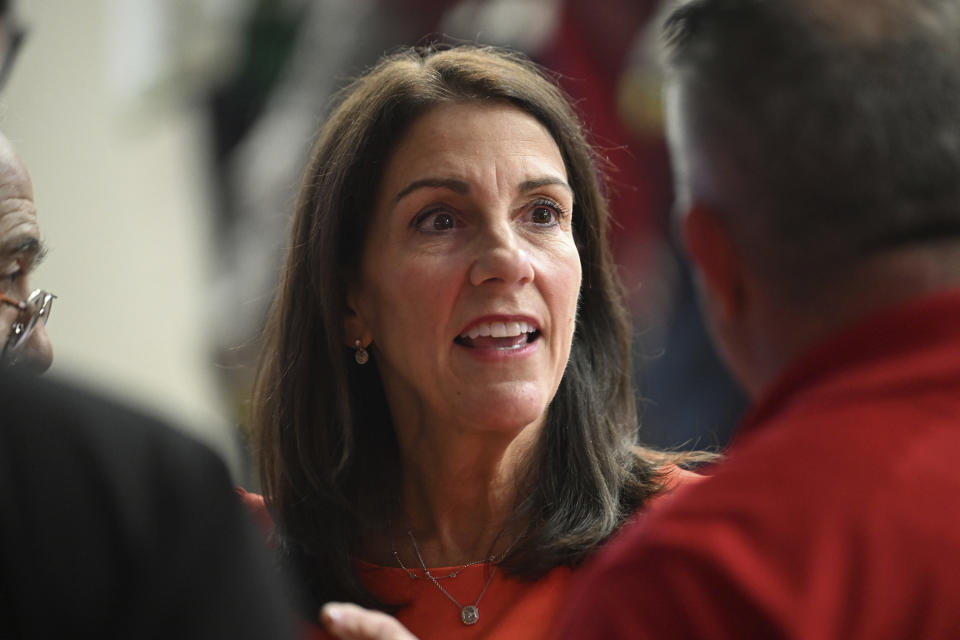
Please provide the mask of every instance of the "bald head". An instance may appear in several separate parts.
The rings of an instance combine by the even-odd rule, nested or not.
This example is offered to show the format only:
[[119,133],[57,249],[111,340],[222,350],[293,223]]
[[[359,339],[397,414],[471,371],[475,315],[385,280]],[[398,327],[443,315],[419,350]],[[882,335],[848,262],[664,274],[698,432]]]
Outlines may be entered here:
[[32,200],[32,184],[27,170],[12,144],[6,136],[0,133],[0,189],[10,190],[27,189]]

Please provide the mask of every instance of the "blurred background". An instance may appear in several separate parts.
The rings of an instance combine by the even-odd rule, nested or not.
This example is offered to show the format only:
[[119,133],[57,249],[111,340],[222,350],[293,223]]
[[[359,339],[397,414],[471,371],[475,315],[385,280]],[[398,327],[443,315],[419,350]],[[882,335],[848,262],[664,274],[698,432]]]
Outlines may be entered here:
[[641,434],[648,443],[672,447],[718,447],[726,443],[744,402],[708,344],[691,294],[690,281],[669,231],[670,180],[663,138],[656,56],[655,0],[114,0],[31,0],[14,3],[16,22],[27,33],[0,101],[0,128],[11,139],[32,174],[40,224],[51,252],[32,282],[59,295],[48,329],[56,348],[52,375],[74,378],[178,422],[223,453],[240,477],[249,474],[241,444],[258,331],[270,299],[300,176],[316,128],[337,88],[396,46],[444,41],[504,45],[519,49],[556,72],[586,120],[594,143],[608,160],[614,251],[629,293],[635,325],[636,382],[643,412]]

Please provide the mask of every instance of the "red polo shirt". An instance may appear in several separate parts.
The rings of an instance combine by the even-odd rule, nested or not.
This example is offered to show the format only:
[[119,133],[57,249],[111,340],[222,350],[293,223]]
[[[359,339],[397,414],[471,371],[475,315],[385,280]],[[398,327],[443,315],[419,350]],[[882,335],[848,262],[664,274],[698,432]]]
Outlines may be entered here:
[[560,638],[865,638],[960,638],[960,289],[903,304],[867,319],[816,348],[789,370],[749,415],[726,461],[716,466],[713,476],[671,497],[609,545],[576,578],[565,613],[555,630]]

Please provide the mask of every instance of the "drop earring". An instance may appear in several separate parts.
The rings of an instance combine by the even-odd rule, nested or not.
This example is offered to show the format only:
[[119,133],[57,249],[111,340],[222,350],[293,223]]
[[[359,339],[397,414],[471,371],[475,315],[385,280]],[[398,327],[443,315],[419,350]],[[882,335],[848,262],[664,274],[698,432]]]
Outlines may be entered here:
[[355,360],[358,365],[362,365],[366,364],[369,360],[369,354],[367,350],[361,345],[361,341],[358,339],[354,343],[355,347],[355,351],[354,356]]

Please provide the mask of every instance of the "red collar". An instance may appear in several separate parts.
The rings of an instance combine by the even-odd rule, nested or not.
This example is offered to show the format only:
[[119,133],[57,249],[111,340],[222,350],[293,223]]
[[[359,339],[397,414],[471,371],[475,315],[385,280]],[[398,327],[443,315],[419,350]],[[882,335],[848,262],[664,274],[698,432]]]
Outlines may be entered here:
[[[913,299],[871,314],[815,346],[799,358],[759,397],[741,423],[735,440],[769,422],[796,399],[841,374],[847,375],[862,368],[932,350],[939,369],[946,367],[960,374],[960,289],[953,289],[945,292]],[[905,375],[917,375],[912,371]]]

